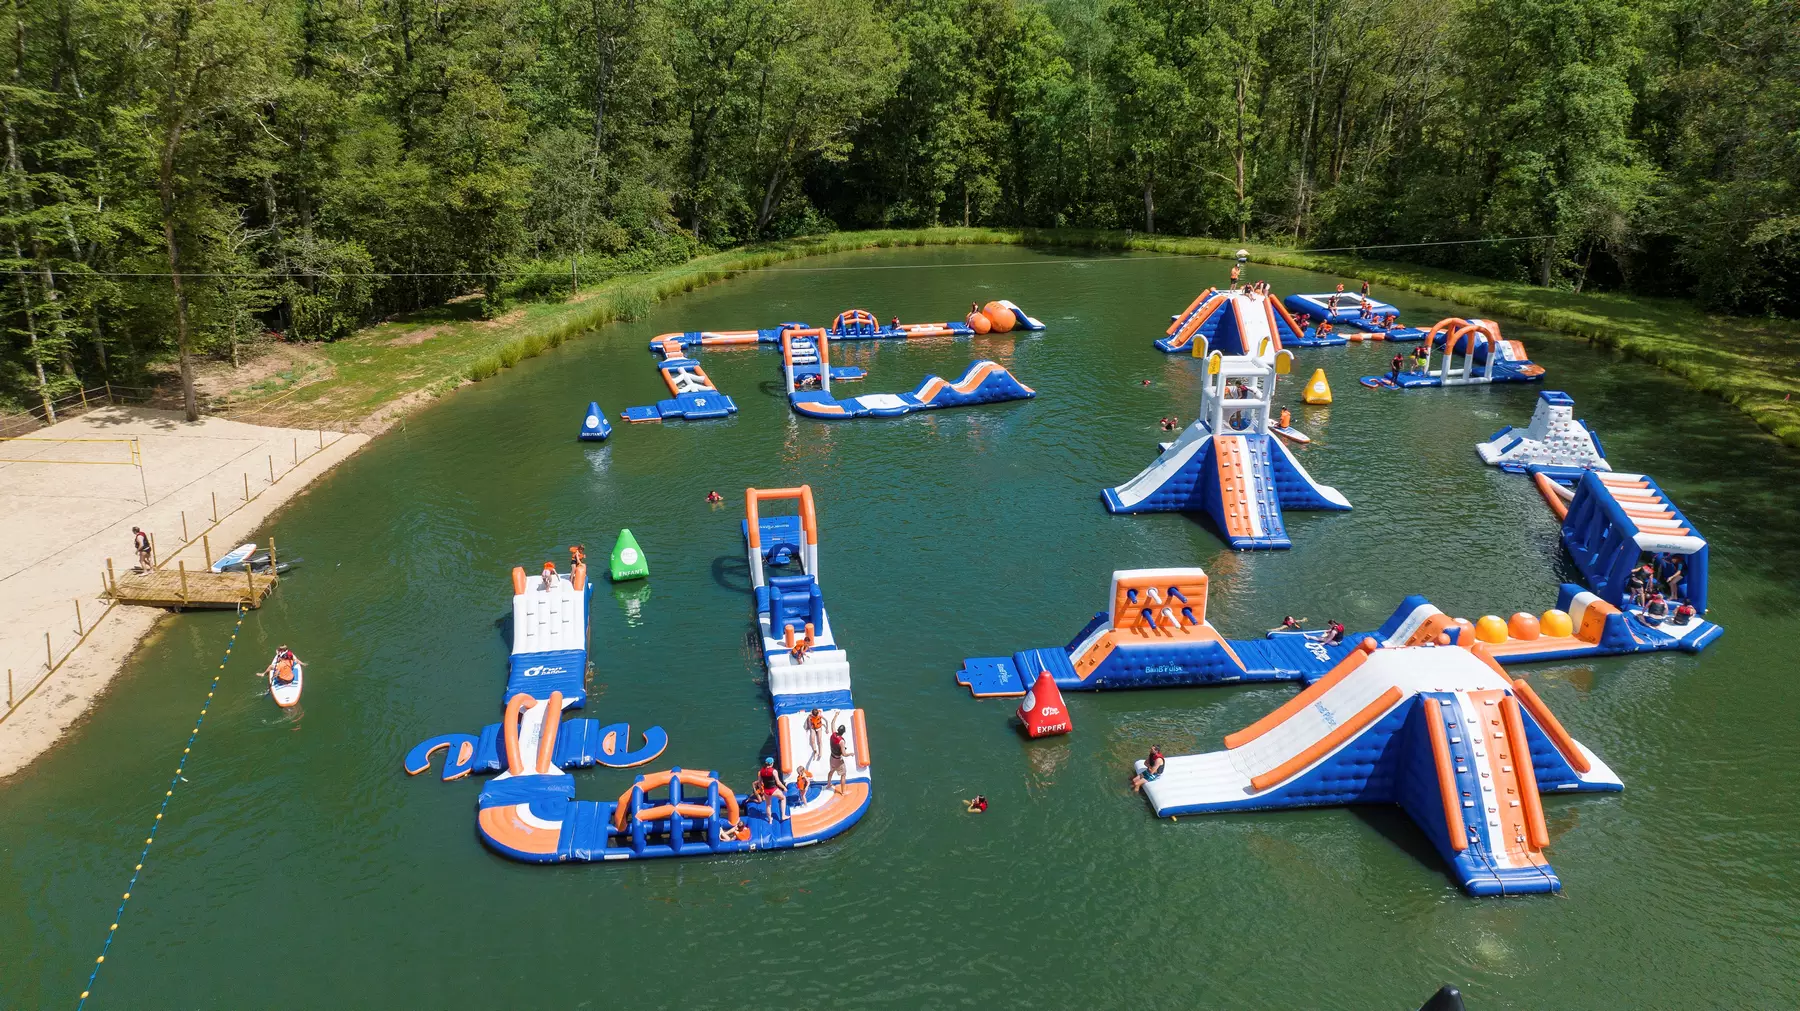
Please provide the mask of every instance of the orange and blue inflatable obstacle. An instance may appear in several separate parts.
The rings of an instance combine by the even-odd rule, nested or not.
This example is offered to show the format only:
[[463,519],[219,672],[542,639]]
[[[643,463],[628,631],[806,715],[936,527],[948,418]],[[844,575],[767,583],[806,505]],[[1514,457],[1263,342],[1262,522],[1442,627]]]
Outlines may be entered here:
[[[1302,332],[1285,307],[1274,297],[1240,291],[1207,288],[1185,310],[1174,316],[1164,338],[1155,341],[1156,348],[1168,353],[1188,353],[1202,337],[1210,348],[1227,355],[1258,356],[1280,351],[1285,343],[1294,343]],[[1267,351],[1258,351],[1267,344]]]
[[[835,378],[829,364],[830,337],[822,330],[783,330],[782,345],[786,391],[793,411],[804,416],[832,420],[866,417],[893,417],[927,410],[1033,398],[1036,392],[1018,381],[1007,369],[991,361],[975,361],[958,381],[949,382],[932,375],[910,394],[869,394],[840,400],[832,396],[831,383]],[[809,368],[817,389],[801,388],[802,367]]]
[[718,390],[699,362],[687,356],[678,342],[666,341],[661,348],[663,359],[658,363],[659,373],[673,396],[654,405],[627,408],[622,415],[629,422],[658,422],[671,419],[698,420],[727,417],[738,409],[733,400]]
[[[771,802],[750,801],[740,836],[752,850],[793,848],[825,840],[850,829],[868,809],[872,786],[870,742],[865,714],[852,700],[848,654],[837,641],[824,604],[819,572],[819,524],[810,485],[795,488],[746,490],[746,515],[743,525],[762,655],[775,723],[776,765],[783,795]],[[764,516],[765,505],[792,502],[796,514]]]
[[1042,672],[1063,692],[1278,681],[1305,681],[1320,678],[1353,649],[1353,640],[1327,645],[1313,633],[1273,633],[1261,640],[1226,640],[1206,617],[1208,576],[1201,568],[1115,570],[1112,577],[1107,610],[1099,613],[1065,646],[1022,650],[1009,657],[967,658],[955,678],[977,698],[1022,696]]
[[1522,342],[1502,339],[1498,323],[1491,320],[1447,318],[1434,325],[1425,335],[1427,354],[1423,363],[1384,375],[1363,377],[1358,381],[1370,388],[1401,389],[1489,384],[1499,382],[1526,382],[1541,381],[1545,373],[1544,367],[1530,362]]
[[1481,645],[1379,648],[1369,639],[1323,678],[1256,723],[1224,738],[1226,751],[1167,757],[1162,773],[1144,785],[1146,799],[1158,817],[1351,804],[1398,804],[1431,840],[1464,890],[1477,896],[1557,892],[1562,884],[1544,855],[1549,839],[1541,792],[1619,792],[1623,783],[1596,755],[1573,739],[1525,681],[1511,680]]
[[[1719,627],[1703,620],[1708,607],[1709,546],[1702,534],[1657,483],[1645,474],[1583,471],[1563,518],[1561,533],[1563,544],[1595,595],[1606,604],[1628,611],[1634,622],[1633,631],[1653,641],[1672,637],[1680,648],[1697,651],[1721,633]],[[1659,594],[1663,597],[1661,611],[1651,596]],[[1649,625],[1647,637],[1636,624]]]
[[603,441],[611,434],[611,427],[597,402],[590,402],[581,427],[578,438],[582,441]]
[[[1292,353],[1284,350],[1269,354],[1266,339],[1258,356],[1226,356],[1214,351],[1206,353],[1207,369],[1203,379],[1200,415],[1150,466],[1125,483],[1101,492],[1109,513],[1173,512],[1207,512],[1230,547],[1241,550],[1290,548],[1292,543],[1285,530],[1283,509],[1346,511],[1352,506],[1340,492],[1315,480],[1269,427],[1277,375],[1291,370]],[[1199,338],[1196,353],[1207,350],[1205,338]]]
[[[994,300],[972,312],[962,321],[915,323],[891,322],[883,325],[875,314],[865,309],[852,309],[841,312],[825,330],[832,340],[910,339],[936,337],[963,337],[995,331],[1044,330],[1045,325],[1008,300]],[[731,346],[754,344],[779,344],[784,331],[790,329],[815,329],[805,322],[784,322],[774,327],[726,331],[691,331],[658,335],[649,342],[651,351],[662,351],[665,342],[673,341],[681,348]]]
[[1502,664],[1573,660],[1601,656],[1676,650],[1698,653],[1723,633],[1720,627],[1698,617],[1652,623],[1637,604],[1619,606],[1578,584],[1565,583],[1560,586],[1555,606],[1540,613],[1522,611],[1505,618],[1490,614],[1474,621],[1448,616],[1419,594],[1407,597],[1384,625],[1366,635],[1385,647],[1433,644],[1443,637],[1456,644],[1481,643],[1486,653]]
[[1294,344],[1301,347],[1341,346],[1349,342],[1366,340],[1415,342],[1423,338],[1426,332],[1418,328],[1398,325],[1399,312],[1393,305],[1350,292],[1287,295],[1282,302],[1291,314],[1315,321],[1333,323],[1333,333],[1319,336],[1311,325]]

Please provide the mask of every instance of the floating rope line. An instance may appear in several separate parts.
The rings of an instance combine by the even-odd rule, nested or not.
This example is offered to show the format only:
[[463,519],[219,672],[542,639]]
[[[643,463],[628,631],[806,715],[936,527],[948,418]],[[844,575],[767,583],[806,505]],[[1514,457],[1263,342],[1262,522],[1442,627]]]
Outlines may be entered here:
[[236,622],[201,709],[147,837],[128,884],[108,931],[100,954],[96,959],[86,988],[81,992],[76,1011],[83,1008],[93,988],[136,884],[147,861],[150,848],[178,784],[183,781],[182,774],[198,733],[218,686],[247,612],[240,603]]

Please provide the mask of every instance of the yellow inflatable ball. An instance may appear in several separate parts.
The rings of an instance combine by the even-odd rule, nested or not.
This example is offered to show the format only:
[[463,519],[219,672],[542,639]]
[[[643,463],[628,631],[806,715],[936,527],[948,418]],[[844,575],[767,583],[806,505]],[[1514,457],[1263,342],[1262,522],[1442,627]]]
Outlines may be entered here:
[[1570,615],[1565,611],[1553,608],[1543,612],[1539,620],[1539,626],[1543,635],[1554,637],[1566,637],[1573,634],[1572,620]]
[[1508,630],[1506,622],[1497,615],[1488,615],[1478,619],[1475,625],[1475,637],[1480,641],[1493,644],[1504,643],[1508,638]]
[[972,311],[966,316],[966,324],[978,335],[987,334],[992,330],[992,324],[985,314]]
[[993,332],[1004,333],[1009,332],[1015,326],[1016,318],[1012,310],[997,301],[991,301],[982,307],[982,314],[988,318],[991,324]]
[[1510,636],[1515,639],[1530,641],[1540,637],[1540,622],[1536,616],[1527,612],[1518,612],[1511,616],[1508,621],[1507,628]]

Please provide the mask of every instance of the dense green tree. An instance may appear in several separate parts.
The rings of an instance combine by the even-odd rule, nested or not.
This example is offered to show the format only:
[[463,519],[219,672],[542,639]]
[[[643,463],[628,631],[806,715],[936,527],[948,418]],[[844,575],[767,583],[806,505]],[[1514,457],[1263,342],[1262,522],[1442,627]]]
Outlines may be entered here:
[[700,248],[850,226],[937,224],[1070,225],[1384,247],[1385,254],[1550,285],[1693,295],[1727,311],[1796,314],[1800,305],[1800,9],[1790,0],[432,0],[6,0],[9,46],[0,92],[5,151],[0,170],[0,403],[50,414],[57,399],[93,382],[140,383],[172,363],[183,377],[189,414],[201,409],[190,382],[197,357],[237,362],[252,341],[335,339],[380,316],[474,293],[491,313],[508,297],[566,293],[571,281],[678,259]]

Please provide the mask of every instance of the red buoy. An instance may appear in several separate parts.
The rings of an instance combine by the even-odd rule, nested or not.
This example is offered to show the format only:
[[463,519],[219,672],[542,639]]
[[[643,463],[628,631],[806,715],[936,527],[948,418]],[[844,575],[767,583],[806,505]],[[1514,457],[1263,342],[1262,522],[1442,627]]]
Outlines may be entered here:
[[1028,736],[1033,738],[1068,733],[1072,730],[1072,724],[1059,689],[1047,670],[1041,672],[1034,686],[1025,696],[1018,710],[1018,714]]

